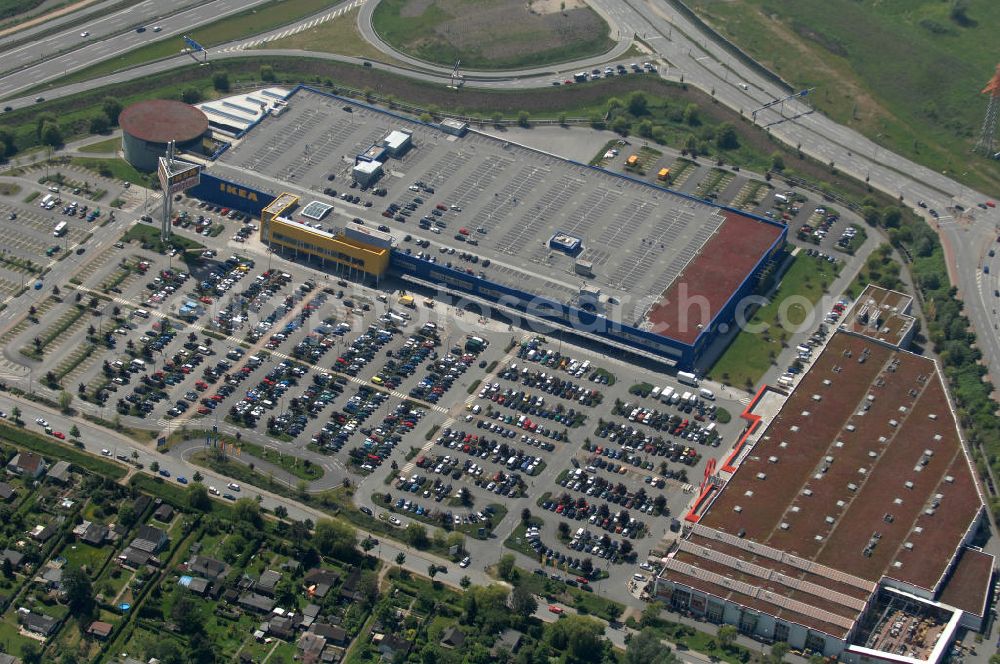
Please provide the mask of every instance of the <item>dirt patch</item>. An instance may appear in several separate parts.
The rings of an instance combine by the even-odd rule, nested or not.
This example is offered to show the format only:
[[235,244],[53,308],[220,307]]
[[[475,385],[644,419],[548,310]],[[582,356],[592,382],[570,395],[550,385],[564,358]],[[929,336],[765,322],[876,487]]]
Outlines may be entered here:
[[577,9],[586,7],[586,3],[581,0],[528,0],[527,5],[531,12],[537,14],[552,14],[561,12],[567,10]]
[[433,4],[433,0],[412,0],[406,3],[400,10],[400,16],[411,18],[421,16]]

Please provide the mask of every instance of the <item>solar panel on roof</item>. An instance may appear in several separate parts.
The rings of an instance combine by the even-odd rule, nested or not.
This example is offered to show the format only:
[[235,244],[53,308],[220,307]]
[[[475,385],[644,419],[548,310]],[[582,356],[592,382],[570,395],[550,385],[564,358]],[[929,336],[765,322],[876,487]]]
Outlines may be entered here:
[[311,219],[320,220],[333,208],[333,206],[319,201],[311,201],[302,211],[302,215]]

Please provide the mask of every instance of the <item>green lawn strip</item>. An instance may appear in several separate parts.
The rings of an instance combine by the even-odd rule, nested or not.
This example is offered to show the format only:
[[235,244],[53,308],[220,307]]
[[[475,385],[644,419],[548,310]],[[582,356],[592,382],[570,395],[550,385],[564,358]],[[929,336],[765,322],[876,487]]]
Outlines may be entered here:
[[[609,621],[617,620],[625,610],[625,606],[619,602],[601,597],[597,592],[587,592],[567,585],[561,581],[555,581],[550,578],[541,576],[520,568],[515,567],[516,578],[513,583],[535,594],[543,597],[548,601],[559,601],[574,607],[580,614],[591,614]],[[576,576],[577,572],[567,572],[567,576]]]
[[0,439],[51,458],[67,461],[74,465],[91,472],[117,480],[122,479],[126,474],[126,469],[121,465],[86,453],[56,439],[42,436],[29,431],[11,426],[0,421]]
[[144,443],[150,442],[157,436],[157,432],[149,430],[136,428],[123,425],[119,422],[115,421],[109,421],[105,419],[85,413],[81,416],[87,420],[103,427],[123,434],[139,442]]
[[[120,238],[124,242],[138,241],[144,249],[162,252],[163,246],[160,236],[160,230],[158,226],[136,223]],[[169,240],[170,245],[180,250],[194,254],[204,250],[205,246],[178,233],[172,233]]]
[[241,454],[248,454],[276,465],[303,480],[312,481],[320,479],[324,474],[323,468],[306,459],[289,454],[283,454],[273,446],[264,447],[247,441],[243,441],[237,444],[241,449]]
[[787,299],[794,297],[798,300],[804,299],[812,304],[816,303],[836,276],[838,268],[828,262],[799,253],[783,277],[780,285],[768,304],[758,309],[749,321],[750,326],[764,328],[763,332],[755,333],[741,331],[708,373],[710,378],[730,385],[745,387],[756,385],[761,376],[770,368],[773,359],[781,353],[784,343],[792,334],[780,326],[779,315],[786,308],[788,323],[793,326],[801,324],[808,314],[800,304],[787,305]]
[[[130,478],[129,484],[139,490],[159,498],[178,509],[188,511],[190,508],[185,487],[174,482],[170,482],[160,477],[139,472]],[[211,500],[211,513],[228,518],[233,518],[233,510],[230,504],[215,500]]]
[[99,153],[110,153],[118,151],[122,144],[122,137],[115,137],[82,146],[76,149],[80,152]]
[[140,172],[121,158],[71,157],[70,163],[95,172],[101,175],[145,187],[150,187],[154,179],[153,176]]

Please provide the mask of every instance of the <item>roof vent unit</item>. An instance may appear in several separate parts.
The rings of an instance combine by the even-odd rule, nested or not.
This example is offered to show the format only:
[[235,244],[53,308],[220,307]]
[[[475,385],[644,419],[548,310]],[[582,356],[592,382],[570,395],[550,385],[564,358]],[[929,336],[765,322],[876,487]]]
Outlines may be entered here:
[[808,497],[813,495],[813,491],[812,490],[807,488],[802,491],[802,494]]
[[883,444],[887,442],[888,440],[889,439],[885,436],[879,436],[878,441],[878,442]]
[[904,502],[903,501],[902,499],[897,497],[898,498],[894,498],[893,503],[895,505],[900,505]]
[[799,513],[800,511],[800,507],[796,505],[797,506],[793,506],[790,508],[791,512],[795,513]]
[[786,522],[782,522],[779,527],[783,530],[788,530],[790,527],[790,525]]
[[868,454],[869,458],[875,458],[878,456],[876,452],[874,451],[869,451]]
[[737,532],[737,537],[742,539],[743,538],[744,538],[746,534],[746,530],[742,528]]
[[936,510],[932,507],[928,507],[925,511],[924,513],[928,516],[932,516],[934,515]]
[[902,567],[902,562],[898,561],[894,561],[896,562],[893,562],[893,567],[897,569]]
[[807,417],[811,415],[811,412],[807,410],[805,410],[801,412],[801,416],[803,417]]
[[862,467],[858,469],[858,473],[862,475],[864,475],[867,473],[867,469],[863,467]]
[[811,398],[815,401],[818,402],[822,400],[822,396],[819,394],[813,394]]
[[898,421],[894,419],[890,419],[889,421],[889,425],[895,428],[896,427],[898,426]]
[[779,448],[784,449],[785,449],[788,447],[788,443],[785,441],[781,441],[779,444]]
[[933,439],[935,442],[939,442],[942,440],[942,436],[939,434],[935,434],[933,438]]
[[857,485],[853,483],[848,483],[847,487],[849,491],[854,492],[858,489]]
[[768,457],[768,461],[773,464],[776,464],[778,461],[778,457],[773,455]]
[[836,503],[837,507],[839,508],[843,508],[846,504],[847,503],[843,500],[838,500]]
[[765,480],[766,478],[766,474],[762,472],[758,472],[760,473],[757,473],[756,478],[760,480]]
[[825,519],[826,523],[831,524],[835,523],[835,518],[832,516],[826,516]]
[[944,481],[949,484],[954,483],[954,477],[950,475],[944,477]]
[[928,418],[932,420],[936,420],[938,416],[934,413],[930,413],[929,415],[928,413]]
[[929,449],[925,449],[924,451],[924,455],[928,457],[932,457],[934,453],[933,450]]
[[904,547],[908,550],[913,550],[914,546],[912,542],[906,542],[905,544],[904,542]]
[[788,429],[792,432],[797,432],[800,430],[799,429],[798,425],[793,425]]
[[908,407],[904,405],[900,405],[898,409],[899,412],[904,414],[908,412]]
[[834,445],[837,448],[842,448],[845,446],[844,445],[843,441],[839,441],[839,440],[835,442]]
[[905,488],[909,489],[913,489],[915,484],[911,481],[906,481],[904,484]]
[[872,402],[876,399],[875,395],[870,393],[870,394],[867,395],[866,399],[871,402]]
[[828,387],[832,385],[832,381],[829,379],[824,379],[822,382],[823,385]]
[[917,526],[914,528],[914,532],[917,534],[919,534],[923,532],[923,527],[921,526]]
[[848,424],[845,428],[847,432],[852,432],[856,430],[856,426],[852,424]]
[[825,459],[826,463],[831,464],[833,463],[834,459],[835,458],[831,455],[829,455],[825,457]]
[[744,495],[747,497],[752,497],[754,493],[752,490],[747,490]]
[[814,536],[815,541],[820,542],[824,541],[823,540],[823,536],[818,534]]
[[741,513],[742,511],[742,507],[738,505],[737,505],[733,507],[733,511],[737,513]]

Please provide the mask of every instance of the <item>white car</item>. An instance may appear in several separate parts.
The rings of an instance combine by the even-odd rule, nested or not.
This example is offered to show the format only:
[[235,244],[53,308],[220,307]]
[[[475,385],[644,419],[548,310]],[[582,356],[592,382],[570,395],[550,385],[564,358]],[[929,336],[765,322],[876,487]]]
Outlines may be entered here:
[[227,485],[230,490],[234,491],[239,492],[241,489],[240,485],[236,483],[230,483]]
[[155,26],[151,29],[155,32],[159,32],[162,30],[161,26]]
[[82,38],[86,38],[90,36],[90,35],[89,31],[85,31],[80,33],[80,37]]
[[401,522],[398,518],[394,516],[389,516],[389,521],[392,525],[396,526],[400,526]]
[[41,418],[36,418],[35,423],[43,427],[47,427],[50,425],[49,424],[45,419]]
[[104,456],[111,456],[111,452],[108,448],[103,448],[100,453]]
[[208,487],[208,492],[212,495],[218,496],[220,495],[220,491],[216,488],[213,486]]
[[471,564],[471,560],[469,556],[465,556],[459,564],[461,568],[466,568]]

